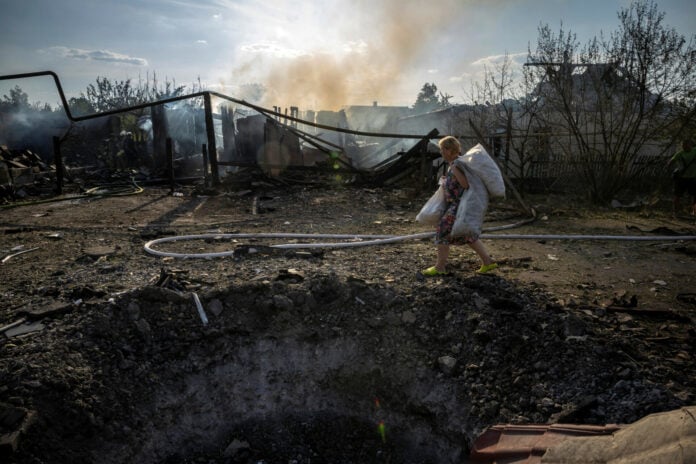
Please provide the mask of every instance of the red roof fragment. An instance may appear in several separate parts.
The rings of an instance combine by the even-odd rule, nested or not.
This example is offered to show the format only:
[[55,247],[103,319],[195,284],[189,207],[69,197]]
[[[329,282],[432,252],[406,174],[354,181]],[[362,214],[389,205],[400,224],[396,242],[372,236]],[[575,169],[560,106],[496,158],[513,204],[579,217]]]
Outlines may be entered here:
[[490,427],[476,439],[469,457],[471,462],[494,464],[532,464],[541,463],[541,457],[546,453],[547,449],[570,438],[600,435],[610,435],[622,427],[614,424],[598,426],[594,425],[551,424],[549,425],[497,425]]

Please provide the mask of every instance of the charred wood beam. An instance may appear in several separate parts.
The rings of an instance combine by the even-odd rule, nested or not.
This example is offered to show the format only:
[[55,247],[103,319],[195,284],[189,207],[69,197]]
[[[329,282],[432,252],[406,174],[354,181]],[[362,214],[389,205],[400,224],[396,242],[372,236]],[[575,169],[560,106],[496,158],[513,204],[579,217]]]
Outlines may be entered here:
[[[312,135],[293,127],[280,123],[288,130],[309,144],[330,156],[332,151],[318,144],[315,140],[338,149],[341,152],[343,152],[343,147],[328,141],[326,141],[317,136]],[[339,158],[335,160],[351,171],[358,172],[355,168]]]
[[170,185],[170,193],[173,193],[175,189],[174,161],[173,153],[172,139],[169,137],[167,137],[166,142],[166,154],[167,170],[168,178]]
[[208,158],[207,148],[206,144],[202,144],[201,149],[202,158],[203,162],[203,168],[204,182],[207,187],[208,185],[209,179]]
[[385,184],[392,178],[397,176],[400,178],[404,176],[403,172],[410,167],[414,170],[420,170],[421,165],[420,158],[423,154],[427,152],[427,147],[431,139],[439,137],[439,130],[433,129],[410,149],[406,152],[396,157],[396,161],[392,163],[383,170],[377,173],[372,181],[381,184]]
[[215,135],[212,111],[211,97],[209,93],[205,93],[204,98],[205,116],[206,130],[208,145],[208,156],[210,165],[212,182],[213,187],[218,186],[220,182],[218,168],[217,152]]
[[[153,151],[153,160],[156,167],[161,169],[162,166],[166,166],[166,142],[168,135],[168,129],[164,106],[153,106],[151,109],[151,116],[153,135],[152,145]],[[112,149],[116,150],[116,146]]]
[[236,125],[234,119],[234,111],[227,106],[221,106],[221,112],[220,117],[221,121],[224,159],[233,159],[237,156],[236,151]]
[[62,156],[60,148],[60,138],[54,135],[53,140],[54,160],[56,171],[56,193],[60,196],[63,192],[63,184],[64,172]]

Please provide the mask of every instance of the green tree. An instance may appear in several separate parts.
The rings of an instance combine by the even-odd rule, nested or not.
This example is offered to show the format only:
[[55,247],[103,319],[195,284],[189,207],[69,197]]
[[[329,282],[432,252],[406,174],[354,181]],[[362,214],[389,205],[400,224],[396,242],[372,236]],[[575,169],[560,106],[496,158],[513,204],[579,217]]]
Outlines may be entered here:
[[81,93],[80,98],[85,101],[97,112],[101,112],[124,108],[162,99],[182,95],[186,86],[177,86],[175,82],[167,80],[162,86],[158,82],[155,74],[151,81],[148,75],[145,81],[140,81],[135,86],[130,78],[122,81],[110,80],[104,77],[96,77],[96,84],[90,84],[87,88],[85,93]]
[[0,109],[4,112],[16,112],[29,110],[32,107],[29,103],[28,95],[18,86],[16,86],[12,89],[10,89],[9,96],[7,94],[3,95],[3,99],[0,103]]
[[73,97],[68,100],[68,105],[70,109],[73,116],[80,116],[95,113],[96,111],[95,109],[86,97],[82,96],[80,97]]
[[423,113],[449,107],[450,106],[449,101],[452,97],[451,95],[443,94],[439,92],[437,86],[433,83],[425,83],[421,89],[413,106],[413,110],[419,113]]
[[12,89],[10,89],[9,95],[4,95],[0,102],[0,111],[4,112],[47,113],[54,112],[50,104],[37,101],[33,103],[30,103],[28,94],[23,91],[19,86],[16,86]]

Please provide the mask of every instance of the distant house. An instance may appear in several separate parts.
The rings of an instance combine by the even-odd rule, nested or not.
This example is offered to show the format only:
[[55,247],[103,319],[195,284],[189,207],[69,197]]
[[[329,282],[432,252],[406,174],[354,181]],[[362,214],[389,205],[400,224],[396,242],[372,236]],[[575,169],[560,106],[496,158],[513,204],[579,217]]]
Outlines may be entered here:
[[347,106],[342,109],[346,116],[346,122],[352,130],[368,132],[391,132],[396,126],[396,122],[401,119],[410,115],[412,111],[408,106],[379,106],[376,101],[371,105],[359,105]]

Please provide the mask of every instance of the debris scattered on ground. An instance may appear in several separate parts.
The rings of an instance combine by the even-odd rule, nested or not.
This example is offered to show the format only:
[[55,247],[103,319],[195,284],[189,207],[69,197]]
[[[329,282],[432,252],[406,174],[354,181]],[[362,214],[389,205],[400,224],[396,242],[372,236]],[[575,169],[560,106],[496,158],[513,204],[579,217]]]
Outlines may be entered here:
[[[192,193],[175,198],[163,190],[148,190],[143,195],[101,198],[87,203],[45,205],[4,211],[0,247],[7,255],[19,243],[37,250],[3,265],[0,352],[0,402],[32,413],[33,425],[21,429],[14,420],[6,432],[14,435],[8,463],[24,464],[40,462],[161,463],[331,462],[398,463],[462,461],[483,429],[495,424],[630,424],[649,414],[693,405],[696,381],[693,262],[677,248],[627,242],[486,241],[500,266],[492,276],[477,276],[478,261],[467,248],[453,248],[450,277],[417,280],[416,271],[433,264],[435,250],[431,240],[346,249],[280,250],[263,240],[170,242],[166,247],[186,252],[236,250],[225,259],[176,259],[156,257],[142,251],[145,241],[173,235],[246,232],[404,234],[423,231],[413,218],[428,195],[409,191],[340,187],[336,189],[270,186],[251,194],[210,196],[202,206]],[[623,228],[628,212],[575,211],[572,216],[547,212],[547,220],[526,226],[523,232],[612,233],[611,227]],[[283,198],[254,216],[250,213],[254,197]],[[203,322],[193,295],[197,295],[208,323]],[[657,221],[643,221],[640,229],[654,229]],[[48,233],[61,233],[61,241],[49,240]],[[8,331],[38,327],[42,329],[17,333]]]

